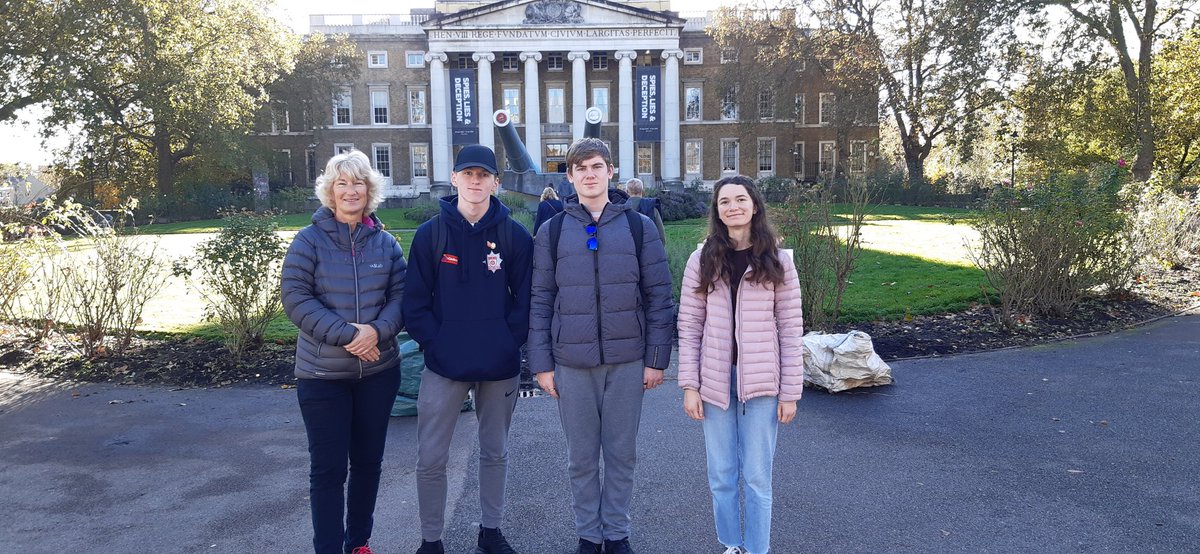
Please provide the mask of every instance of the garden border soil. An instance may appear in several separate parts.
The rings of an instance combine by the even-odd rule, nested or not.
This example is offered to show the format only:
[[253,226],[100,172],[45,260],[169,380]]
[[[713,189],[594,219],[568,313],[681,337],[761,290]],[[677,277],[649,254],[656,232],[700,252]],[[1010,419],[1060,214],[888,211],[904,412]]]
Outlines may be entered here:
[[[976,305],[963,312],[912,318],[907,321],[879,321],[840,325],[827,330],[835,333],[858,329],[871,335],[877,352],[887,361],[941,356],[1022,347],[1111,332],[1138,326],[1167,316],[1200,308],[1200,257],[1193,257],[1186,268],[1156,271],[1138,280],[1130,293],[1122,297],[1098,296],[1084,299],[1070,318],[1026,317],[1015,329],[1006,329],[996,321],[989,305]],[[241,383],[293,387],[294,343],[270,342],[235,359],[220,342],[196,338],[170,339],[137,337],[128,352],[85,361],[61,335],[38,341],[30,329],[8,325],[0,326],[0,370],[35,374],[56,379],[129,384],[153,384],[180,387],[223,387]]]

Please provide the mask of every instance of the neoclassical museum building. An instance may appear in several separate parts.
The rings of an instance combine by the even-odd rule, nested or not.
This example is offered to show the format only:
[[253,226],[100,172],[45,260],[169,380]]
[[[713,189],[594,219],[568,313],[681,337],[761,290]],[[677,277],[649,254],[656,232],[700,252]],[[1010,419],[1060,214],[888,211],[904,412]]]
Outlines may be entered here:
[[479,143],[494,147],[504,167],[504,148],[491,114],[504,108],[540,174],[565,173],[565,154],[571,141],[584,135],[586,111],[592,106],[600,110],[600,137],[610,146],[620,181],[638,177],[654,188],[711,183],[726,175],[773,176],[814,180],[833,168],[836,155],[847,156],[840,167],[851,174],[868,170],[879,133],[877,124],[849,129],[847,144],[837,145],[829,108],[836,96],[812,67],[797,74],[798,92],[779,99],[770,88],[759,92],[754,106],[729,102],[715,81],[725,64],[737,63],[737,52],[721,50],[706,29],[714,20],[707,14],[681,14],[668,10],[669,0],[438,0],[433,8],[402,15],[310,15],[310,31],[347,35],[358,48],[362,68],[356,81],[339,85],[325,112],[302,116],[284,105],[273,105],[269,128],[262,129],[260,140],[275,152],[271,181],[298,185],[311,184],[330,157],[351,147],[365,152],[388,181],[386,196],[413,198],[449,182],[454,153],[464,144]]

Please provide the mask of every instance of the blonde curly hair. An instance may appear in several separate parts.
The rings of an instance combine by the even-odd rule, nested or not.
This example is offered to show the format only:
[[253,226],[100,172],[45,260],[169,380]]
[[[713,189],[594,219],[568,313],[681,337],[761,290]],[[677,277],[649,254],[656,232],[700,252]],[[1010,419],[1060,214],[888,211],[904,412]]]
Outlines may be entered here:
[[331,189],[333,183],[339,177],[344,177],[351,180],[363,180],[367,185],[367,205],[364,216],[374,213],[382,200],[383,176],[372,167],[369,158],[362,152],[356,149],[351,150],[335,156],[330,159],[321,175],[316,179],[314,191],[321,204],[334,211],[335,207]]

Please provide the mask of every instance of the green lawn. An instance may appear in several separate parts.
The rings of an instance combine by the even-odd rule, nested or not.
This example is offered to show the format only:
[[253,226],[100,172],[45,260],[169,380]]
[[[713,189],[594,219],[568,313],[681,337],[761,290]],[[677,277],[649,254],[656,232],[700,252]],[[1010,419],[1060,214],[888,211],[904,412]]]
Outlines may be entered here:
[[[982,273],[969,261],[965,244],[974,238],[973,230],[962,221],[970,219],[970,212],[963,210],[898,206],[877,206],[872,209],[863,231],[864,249],[843,301],[842,321],[849,322],[951,312],[963,309],[981,298]],[[172,278],[165,290],[147,308],[143,330],[154,332],[219,338],[219,331],[215,325],[203,321],[203,304],[197,293],[180,279]],[[203,237],[193,234],[219,231],[220,220],[146,226],[140,232],[161,235],[163,255],[171,258],[188,256]],[[707,232],[704,218],[666,223],[666,231],[676,297],[687,258]],[[380,210],[379,215],[389,226],[407,252],[417,224],[404,218],[404,209]],[[279,318],[267,331],[268,340],[294,341],[296,330],[285,318]],[[294,231],[308,224],[309,214],[293,214],[279,217],[281,228]],[[528,214],[521,213],[519,219],[528,219]]]

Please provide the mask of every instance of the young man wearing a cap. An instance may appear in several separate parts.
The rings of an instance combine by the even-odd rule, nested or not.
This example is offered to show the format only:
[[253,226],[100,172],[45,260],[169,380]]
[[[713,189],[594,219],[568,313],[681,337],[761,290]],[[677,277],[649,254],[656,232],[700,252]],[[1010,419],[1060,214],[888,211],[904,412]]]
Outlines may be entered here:
[[420,226],[413,239],[402,305],[408,332],[424,350],[425,362],[418,399],[418,439],[417,486],[422,542],[417,554],[441,554],[447,492],[446,466],[455,425],[468,392],[474,389],[480,455],[479,468],[481,515],[477,554],[515,553],[499,530],[504,518],[508,434],[518,395],[521,346],[527,338],[530,298],[532,239],[526,229],[509,217],[509,209],[493,195],[499,183],[494,151],[482,145],[464,146],[456,158],[451,181],[458,194],[440,199],[441,214]]

